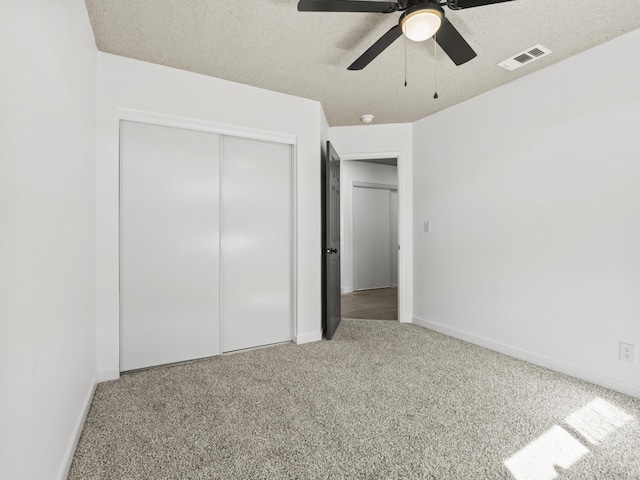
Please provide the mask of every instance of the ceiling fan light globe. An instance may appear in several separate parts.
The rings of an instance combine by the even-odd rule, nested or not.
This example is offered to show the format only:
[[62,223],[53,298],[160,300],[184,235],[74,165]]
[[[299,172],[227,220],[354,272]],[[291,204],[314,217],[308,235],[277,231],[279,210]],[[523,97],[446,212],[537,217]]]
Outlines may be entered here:
[[412,41],[420,42],[432,37],[439,29],[442,24],[443,16],[443,10],[438,6],[433,4],[426,7],[418,8],[414,10],[409,10],[400,18],[400,23],[403,34]]

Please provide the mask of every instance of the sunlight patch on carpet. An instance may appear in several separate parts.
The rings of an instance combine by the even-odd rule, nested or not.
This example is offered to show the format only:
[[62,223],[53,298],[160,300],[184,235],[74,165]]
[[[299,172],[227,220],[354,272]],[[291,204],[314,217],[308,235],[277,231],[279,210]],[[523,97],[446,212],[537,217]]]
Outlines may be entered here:
[[565,419],[565,422],[592,444],[597,445],[608,436],[620,427],[634,418],[627,414],[602,398],[597,398]]
[[[590,452],[586,447],[569,432],[560,426],[554,425],[553,427],[523,448],[503,463],[517,480],[552,480],[558,477],[557,467],[567,470]],[[565,418],[564,422],[576,432],[593,445],[597,445],[616,430],[635,418],[605,400],[598,397]]]
[[558,425],[554,425],[552,428],[530,443],[506,461],[505,465],[517,480],[551,480],[559,476],[555,468],[557,466],[567,470],[590,451],[586,448],[569,433]]

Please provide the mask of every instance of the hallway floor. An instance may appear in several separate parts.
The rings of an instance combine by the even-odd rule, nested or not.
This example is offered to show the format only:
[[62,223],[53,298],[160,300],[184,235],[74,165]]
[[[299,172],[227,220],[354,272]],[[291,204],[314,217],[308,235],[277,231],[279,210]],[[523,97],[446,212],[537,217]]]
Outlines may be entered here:
[[341,295],[341,318],[371,319],[394,320],[398,320],[398,290],[396,286],[395,288],[385,288],[359,291]]

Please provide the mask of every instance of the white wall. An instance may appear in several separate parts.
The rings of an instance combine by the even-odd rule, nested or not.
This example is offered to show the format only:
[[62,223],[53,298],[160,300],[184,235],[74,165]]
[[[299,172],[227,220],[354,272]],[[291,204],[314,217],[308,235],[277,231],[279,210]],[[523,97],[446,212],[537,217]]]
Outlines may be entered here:
[[326,143],[329,139],[329,125],[323,110],[321,108],[321,149],[324,154],[326,151]]
[[[417,323],[640,397],[640,360],[634,365],[618,361],[619,341],[635,344],[640,352],[640,120],[640,63],[628,59],[635,58],[640,42],[640,30],[415,123],[414,135],[415,251],[414,315]],[[432,234],[422,234],[422,222],[432,221]]]
[[34,480],[64,478],[85,410],[92,396],[95,378],[95,270],[94,266],[95,218],[95,88],[96,48],[83,1],[12,0],[0,2],[0,106],[0,476],[7,479]]
[[119,109],[130,109],[199,121],[276,133],[294,137],[297,143],[296,149],[295,176],[297,183],[297,316],[298,324],[294,339],[300,343],[321,339],[321,290],[320,193],[320,148],[323,112],[317,102],[140,61],[98,53],[98,126],[97,163],[97,295],[98,367],[100,381],[118,377],[119,310],[118,299],[118,129]]
[[354,290],[353,255],[353,182],[375,183],[389,185],[398,185],[397,167],[351,160],[343,160],[341,164],[341,285],[343,294]]
[[399,321],[404,322],[412,322],[413,288],[413,204],[412,200],[413,192],[413,124],[390,124],[388,125],[374,125],[343,127],[331,127],[329,133],[329,138],[342,160],[385,158],[398,157],[397,177],[399,189],[399,242],[400,246],[399,259]]

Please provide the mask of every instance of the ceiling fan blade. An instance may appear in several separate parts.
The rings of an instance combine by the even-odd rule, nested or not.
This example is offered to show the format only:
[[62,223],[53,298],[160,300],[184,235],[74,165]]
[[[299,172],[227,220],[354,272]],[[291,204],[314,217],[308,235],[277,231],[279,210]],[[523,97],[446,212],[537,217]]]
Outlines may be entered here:
[[390,13],[398,10],[398,4],[394,2],[385,2],[361,0],[300,0],[298,4],[298,11],[311,12],[362,12],[385,13]]
[[438,44],[457,66],[462,65],[477,56],[476,52],[471,47],[448,19],[444,18],[442,25],[435,35],[435,38]]
[[361,70],[366,66],[399,37],[403,34],[399,25],[395,25],[379,39],[355,61],[348,67],[348,70]]
[[448,0],[447,4],[450,9],[457,10],[482,6],[493,4],[502,3],[514,0]]

